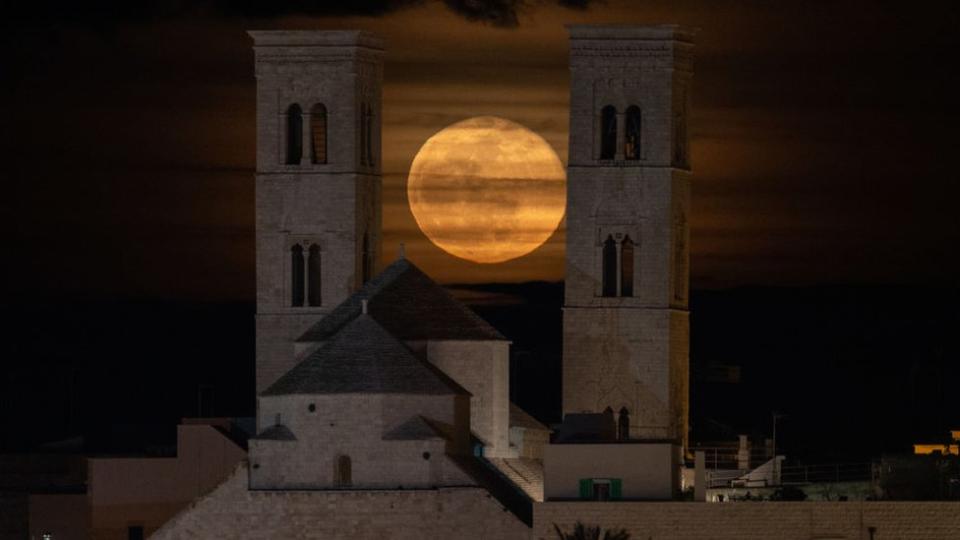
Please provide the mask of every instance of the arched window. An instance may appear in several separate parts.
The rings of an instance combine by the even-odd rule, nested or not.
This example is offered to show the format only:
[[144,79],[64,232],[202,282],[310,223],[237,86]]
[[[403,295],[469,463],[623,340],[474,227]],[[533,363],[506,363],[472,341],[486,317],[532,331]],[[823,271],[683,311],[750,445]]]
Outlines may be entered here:
[[311,119],[310,117],[313,155],[313,164],[323,164],[327,163],[327,112],[326,107],[322,104],[315,104],[311,110]]
[[352,467],[351,458],[346,455],[340,455],[335,459],[334,482],[335,486],[340,487],[349,487],[352,483]]
[[369,233],[365,232],[363,237],[362,246],[361,275],[363,284],[369,281],[371,277],[372,256],[370,250]]
[[601,110],[601,138],[600,159],[611,159],[615,158],[617,133],[617,115],[615,107],[608,105]]
[[621,263],[620,267],[621,281],[621,296],[627,297],[631,297],[633,292],[634,266],[634,243],[627,234],[621,243]]
[[295,307],[299,307],[303,306],[304,300],[304,257],[302,245],[296,244],[291,249],[291,306]]
[[307,284],[308,306],[322,306],[321,263],[321,257],[320,246],[317,244],[310,244],[307,265]]
[[633,105],[626,110],[625,127],[625,144],[624,149],[625,159],[632,160],[637,160],[641,159],[641,112],[638,106]]
[[603,245],[602,258],[602,296],[607,297],[616,297],[617,285],[616,281],[617,275],[616,261],[617,257],[616,242],[609,234]]
[[622,407],[619,412],[618,423],[618,440],[625,440],[629,439],[629,428],[630,430],[629,412],[626,407]]
[[298,104],[293,104],[288,107],[286,114],[286,164],[295,165],[300,163],[302,154],[302,139],[303,135],[302,130],[302,110]]

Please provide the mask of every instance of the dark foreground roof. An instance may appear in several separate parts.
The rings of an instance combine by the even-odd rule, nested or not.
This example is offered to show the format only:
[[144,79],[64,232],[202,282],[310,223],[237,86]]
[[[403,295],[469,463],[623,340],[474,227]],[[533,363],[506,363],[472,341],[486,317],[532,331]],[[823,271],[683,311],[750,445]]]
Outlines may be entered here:
[[348,323],[335,336],[265,390],[261,395],[369,393],[392,394],[430,394],[434,395],[469,394],[463,388],[436,368],[414,356],[412,352],[389,333],[369,315],[361,314]]
[[608,410],[602,413],[569,413],[564,416],[563,422],[555,431],[554,443],[612,441],[616,441],[616,425],[612,411]]
[[438,340],[507,340],[504,336],[464,305],[407,259],[401,258],[394,262],[303,334],[297,342],[324,342],[361,313],[361,300],[368,299],[368,313],[397,339],[408,341],[433,339]]

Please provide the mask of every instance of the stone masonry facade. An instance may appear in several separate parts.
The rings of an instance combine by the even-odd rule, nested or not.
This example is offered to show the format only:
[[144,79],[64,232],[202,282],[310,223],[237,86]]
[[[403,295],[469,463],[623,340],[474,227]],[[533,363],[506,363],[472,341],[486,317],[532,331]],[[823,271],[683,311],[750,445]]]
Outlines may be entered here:
[[449,441],[440,437],[418,440],[383,440],[384,435],[411,419],[408,411],[412,410],[448,425],[469,426],[469,396],[431,396],[352,394],[322,396],[305,395],[261,397],[259,406],[260,426],[271,425],[276,417],[295,434],[296,440],[250,440],[251,488],[330,489],[335,487],[335,464],[338,456],[349,456],[352,462],[352,483],[355,487],[383,489],[475,484],[447,455],[448,449],[460,454],[469,452],[469,440]]
[[654,502],[558,502],[534,503],[533,528],[526,526],[483,489],[470,487],[399,491],[268,491],[248,490],[246,467],[241,467],[209,496],[198,500],[151,536],[153,540],[298,538],[407,539],[555,540],[554,524],[569,532],[575,522],[615,529],[624,528],[637,540],[878,540],[953,540],[960,529],[960,502],[751,502],[729,503]]
[[[509,341],[472,341],[430,340],[426,344],[427,360],[458,382],[471,393],[471,430],[485,442],[484,454],[489,457],[501,457],[509,455]],[[486,369],[476,369],[482,365]]]
[[563,411],[569,413],[628,410],[632,438],[685,440],[687,429],[688,357],[688,262],[689,166],[686,123],[692,65],[692,34],[675,26],[627,27],[572,26],[571,30],[571,75],[570,154],[568,169],[566,276],[563,343]]
[[[358,288],[378,264],[381,232],[381,204],[380,133],[383,42],[369,34],[355,31],[309,32],[250,32],[255,42],[257,90],[257,172],[256,176],[257,392],[262,391],[295,364],[293,340]],[[306,254],[314,244],[319,247],[319,301],[295,306],[291,249],[299,244]],[[299,107],[301,153],[298,163],[288,163],[290,107]],[[324,112],[323,159],[319,164],[314,149],[314,117],[321,106]]]
[[525,540],[530,538],[530,529],[502,506],[483,489],[472,487],[398,491],[290,491],[266,491],[248,490],[246,468],[241,468],[210,496],[196,502],[192,507],[180,514],[150,537],[154,540],[182,540],[193,539],[216,540],[260,540],[268,538],[325,539],[330,538],[436,540],[458,539]]
[[534,526],[531,538],[535,540],[556,540],[555,524],[569,531],[576,521],[608,528],[625,528],[633,539],[647,540],[842,540],[944,540],[957,538],[960,530],[960,503],[954,502],[749,502],[727,503],[653,502],[549,502],[534,505]]

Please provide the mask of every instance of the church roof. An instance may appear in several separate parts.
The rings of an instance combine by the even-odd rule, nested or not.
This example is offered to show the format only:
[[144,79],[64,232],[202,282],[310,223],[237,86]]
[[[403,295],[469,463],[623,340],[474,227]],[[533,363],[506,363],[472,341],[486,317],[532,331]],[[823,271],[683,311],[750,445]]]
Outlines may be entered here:
[[415,357],[412,352],[389,333],[369,315],[361,314],[344,326],[326,343],[289,371],[264,391],[261,395],[324,394],[364,393],[450,395],[448,394],[470,394],[437,368]]
[[383,435],[383,440],[418,440],[441,439],[446,438],[445,434],[420,415],[416,415]]
[[368,313],[396,338],[402,340],[507,340],[504,336],[464,305],[407,259],[399,258],[303,334],[297,342],[321,342],[327,340],[361,313],[361,300],[368,299]]
[[297,440],[295,436],[290,429],[285,426],[280,424],[276,424],[266,429],[257,435],[250,438],[257,440],[268,440],[291,441]]

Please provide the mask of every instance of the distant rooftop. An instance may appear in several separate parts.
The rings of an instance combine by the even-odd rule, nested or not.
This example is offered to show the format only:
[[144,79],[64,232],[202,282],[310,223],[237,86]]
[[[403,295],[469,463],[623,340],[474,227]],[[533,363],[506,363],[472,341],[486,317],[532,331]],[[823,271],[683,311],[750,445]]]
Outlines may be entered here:
[[417,357],[368,314],[360,314],[342,328],[327,342],[265,390],[261,395],[371,393],[390,394],[469,394],[465,389],[435,367]]
[[673,24],[663,24],[659,25],[567,25],[571,40],[584,39],[648,40],[667,40],[692,41],[697,29]]
[[372,33],[354,30],[252,30],[247,33],[254,39],[255,47],[329,47],[360,46],[380,50],[384,50],[384,41]]
[[283,425],[278,424],[267,428],[255,437],[250,438],[254,440],[266,440],[289,441],[295,441],[296,437],[290,429]]

